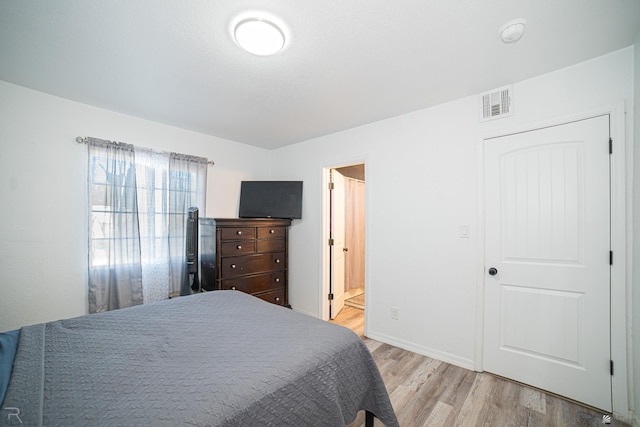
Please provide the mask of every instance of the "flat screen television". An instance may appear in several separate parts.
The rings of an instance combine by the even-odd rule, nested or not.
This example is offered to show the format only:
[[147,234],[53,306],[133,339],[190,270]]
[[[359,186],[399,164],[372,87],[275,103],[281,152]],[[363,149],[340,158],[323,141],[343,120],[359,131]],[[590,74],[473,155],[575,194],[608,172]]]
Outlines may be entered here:
[[302,203],[302,181],[242,181],[239,208],[239,218],[276,218],[297,219],[301,219]]

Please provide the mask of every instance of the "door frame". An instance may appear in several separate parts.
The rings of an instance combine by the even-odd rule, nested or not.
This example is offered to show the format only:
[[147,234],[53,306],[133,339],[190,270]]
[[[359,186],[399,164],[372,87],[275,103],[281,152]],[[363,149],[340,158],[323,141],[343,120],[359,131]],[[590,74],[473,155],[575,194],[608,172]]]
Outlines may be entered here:
[[[333,163],[323,166],[321,183],[322,205],[322,227],[321,250],[321,281],[319,303],[319,308],[320,318],[325,321],[329,320],[329,303],[328,296],[330,288],[330,266],[331,258],[328,242],[330,234],[330,208],[331,208],[328,188],[330,180],[330,170],[350,166],[361,164],[365,165],[365,260],[365,289],[370,290],[368,268],[369,240],[367,236],[368,230],[367,222],[369,217],[366,213],[368,211],[369,197],[368,187],[366,183],[369,175],[369,162],[365,158],[341,163]],[[365,292],[364,329],[364,334],[367,335],[368,316],[369,310],[365,310],[371,297],[371,292]]]
[[632,206],[627,191],[626,161],[627,157],[630,165],[633,157],[633,147],[627,144],[625,136],[625,105],[623,100],[616,103],[580,113],[507,129],[490,131],[483,134],[477,145],[477,217],[478,231],[476,245],[476,320],[474,370],[483,372],[484,320],[485,263],[485,208],[484,204],[485,188],[484,148],[485,140],[591,118],[608,114],[610,118],[610,135],[613,140],[613,153],[610,158],[611,235],[611,249],[614,254],[611,270],[611,358],[614,363],[614,374],[612,378],[612,405],[614,415],[625,420],[629,420],[628,381],[627,361],[628,357],[627,337],[630,326],[627,322],[627,314],[631,313],[631,299],[626,300],[625,295],[631,295],[631,272],[627,272],[627,256],[632,242],[627,240],[626,230],[631,229],[627,221],[627,206]]

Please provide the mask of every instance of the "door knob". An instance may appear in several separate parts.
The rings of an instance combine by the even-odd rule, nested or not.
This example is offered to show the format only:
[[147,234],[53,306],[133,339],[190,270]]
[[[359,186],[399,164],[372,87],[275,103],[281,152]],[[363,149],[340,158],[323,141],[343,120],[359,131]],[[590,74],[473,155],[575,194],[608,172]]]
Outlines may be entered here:
[[492,267],[488,270],[489,275],[494,276],[498,273],[498,270],[496,268]]

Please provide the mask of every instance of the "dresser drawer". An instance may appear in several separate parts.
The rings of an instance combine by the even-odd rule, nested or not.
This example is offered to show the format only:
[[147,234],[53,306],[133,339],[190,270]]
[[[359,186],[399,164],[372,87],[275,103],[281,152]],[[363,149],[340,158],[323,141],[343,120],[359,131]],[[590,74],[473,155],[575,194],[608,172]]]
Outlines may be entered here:
[[268,240],[257,240],[257,252],[271,252],[284,251],[286,246],[284,239],[270,239]]
[[253,295],[268,302],[279,305],[285,305],[285,293],[284,288],[280,290],[274,291]]
[[259,239],[270,238],[284,238],[286,234],[286,228],[282,227],[257,227],[257,236]]
[[221,245],[222,252],[221,253],[222,256],[230,256],[247,254],[251,254],[255,252],[255,241],[246,241],[236,241],[222,242]]
[[281,270],[285,270],[285,261],[286,257],[284,252],[279,252],[275,253],[259,254],[253,255],[230,257],[221,259],[221,278],[224,279],[241,276],[246,274],[250,274],[267,272]]
[[221,289],[226,290],[237,290],[251,294],[274,290],[278,290],[284,286],[284,281],[285,275],[284,271],[279,271],[277,272],[269,273],[253,276],[222,280],[221,283]]
[[227,228],[221,228],[217,230],[220,234],[221,240],[227,240],[250,239],[255,239],[256,235],[256,229],[253,227],[231,227]]

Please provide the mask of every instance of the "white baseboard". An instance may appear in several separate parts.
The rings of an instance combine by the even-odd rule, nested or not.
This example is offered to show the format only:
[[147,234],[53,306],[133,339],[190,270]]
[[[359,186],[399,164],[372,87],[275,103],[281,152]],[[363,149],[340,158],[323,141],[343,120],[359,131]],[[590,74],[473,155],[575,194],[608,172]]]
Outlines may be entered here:
[[439,350],[419,345],[387,335],[374,332],[369,332],[366,337],[406,350],[429,357],[460,367],[474,371],[474,363],[473,359],[464,358],[456,355]]

